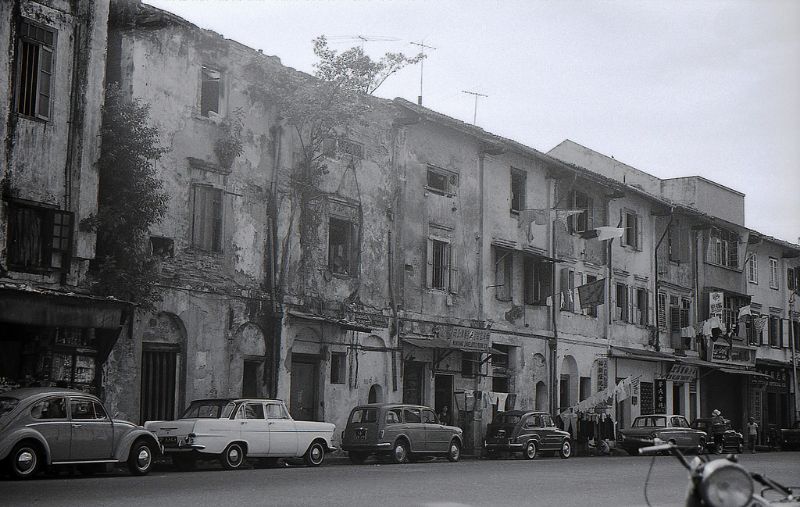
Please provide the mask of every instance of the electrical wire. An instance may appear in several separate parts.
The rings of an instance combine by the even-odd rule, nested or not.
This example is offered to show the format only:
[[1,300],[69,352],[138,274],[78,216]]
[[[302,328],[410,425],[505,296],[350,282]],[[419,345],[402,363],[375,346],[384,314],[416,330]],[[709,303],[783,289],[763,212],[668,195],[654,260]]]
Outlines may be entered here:
[[647,474],[644,486],[644,495],[646,503],[648,507],[652,507],[648,497],[647,490],[652,470],[656,459],[656,455],[653,455]]

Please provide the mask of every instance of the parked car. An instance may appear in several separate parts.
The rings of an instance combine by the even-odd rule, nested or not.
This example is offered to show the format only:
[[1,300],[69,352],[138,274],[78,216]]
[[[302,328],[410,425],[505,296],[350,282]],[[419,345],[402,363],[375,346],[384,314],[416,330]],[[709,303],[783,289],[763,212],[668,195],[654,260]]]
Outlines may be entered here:
[[635,418],[630,428],[618,431],[617,446],[630,454],[638,454],[638,449],[642,447],[656,445],[664,443],[673,443],[679,448],[689,450],[701,450],[705,448],[709,438],[706,432],[691,428],[685,417],[680,415],[657,414],[642,416]]
[[353,463],[361,464],[371,455],[388,456],[395,463],[404,463],[422,456],[446,456],[452,463],[459,460],[463,443],[462,429],[442,424],[432,409],[424,406],[400,404],[369,404],[355,407],[351,412],[345,429],[342,434],[342,449],[348,451],[349,457]]
[[199,459],[218,459],[225,469],[240,469],[248,458],[256,458],[263,462],[273,462],[280,458],[302,458],[309,467],[322,465],[326,453],[335,450],[331,440],[335,427],[332,423],[293,420],[282,401],[263,399],[207,399],[193,401],[180,418],[174,421],[147,421],[144,426],[156,433],[165,453],[172,458],[174,464],[181,468],[192,468]]
[[742,434],[731,427],[730,420],[725,419],[725,428],[723,434],[723,448],[718,450],[715,445],[712,430],[712,418],[697,418],[690,424],[693,429],[704,431],[710,436],[706,442],[705,451],[711,452],[742,453],[744,446],[744,439]]
[[569,433],[558,429],[549,414],[541,412],[517,410],[499,412],[488,426],[484,443],[484,447],[489,457],[496,457],[500,452],[521,453],[523,458],[530,460],[534,459],[541,453],[558,453],[560,457],[565,459],[570,457],[572,452],[572,444]]
[[785,450],[796,449],[800,449],[800,421],[795,421],[793,428],[784,428],[780,429],[780,435],[779,440],[781,449]]
[[76,465],[81,472],[89,474],[111,463],[125,463],[133,475],[146,475],[150,470],[155,456],[160,453],[160,447],[155,435],[142,427],[126,421],[113,420],[97,397],[83,392],[69,389],[43,387],[12,390],[0,395],[0,459],[12,476],[21,479],[31,478],[47,466]]

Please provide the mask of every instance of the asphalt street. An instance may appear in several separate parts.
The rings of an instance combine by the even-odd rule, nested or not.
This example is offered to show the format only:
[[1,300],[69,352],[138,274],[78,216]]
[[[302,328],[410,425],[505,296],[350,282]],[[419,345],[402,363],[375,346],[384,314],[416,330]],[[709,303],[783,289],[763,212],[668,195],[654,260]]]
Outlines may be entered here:
[[[19,482],[3,479],[0,483],[0,506],[144,506],[195,507],[209,505],[285,506],[304,505],[347,506],[433,506],[437,507],[514,505],[591,506],[633,506],[646,505],[643,488],[652,457],[585,457],[566,460],[544,456],[531,462],[519,459],[487,460],[464,460],[456,464],[441,460],[403,465],[382,464],[350,465],[341,460],[317,468],[293,467],[242,470],[230,472],[209,468],[186,472],[177,472],[166,466],[159,467],[146,477],[132,477],[121,468],[113,473],[88,477],[64,474],[52,477],[44,476],[32,481]],[[648,491],[649,500],[653,506],[681,505],[687,480],[685,471],[673,457],[661,456],[655,458]],[[800,452],[742,454],[740,462],[751,471],[762,473],[787,485],[800,485]]]

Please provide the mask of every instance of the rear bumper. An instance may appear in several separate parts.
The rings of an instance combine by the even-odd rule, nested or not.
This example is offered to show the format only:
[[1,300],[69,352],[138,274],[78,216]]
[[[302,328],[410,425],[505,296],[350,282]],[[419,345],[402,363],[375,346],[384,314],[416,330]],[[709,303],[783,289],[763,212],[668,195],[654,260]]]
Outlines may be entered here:
[[374,444],[357,444],[347,443],[349,444],[342,443],[341,449],[345,451],[366,452],[378,452],[391,450],[392,446],[392,442],[382,442]]
[[494,451],[522,451],[524,446],[520,443],[493,443],[485,442],[483,447],[487,450]]

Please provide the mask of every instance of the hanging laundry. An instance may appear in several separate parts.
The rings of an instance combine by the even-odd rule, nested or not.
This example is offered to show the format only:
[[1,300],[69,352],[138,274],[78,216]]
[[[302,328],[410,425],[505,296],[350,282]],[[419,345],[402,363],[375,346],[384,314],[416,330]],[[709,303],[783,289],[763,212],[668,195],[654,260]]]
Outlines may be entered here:
[[505,411],[506,402],[508,395],[508,393],[496,393],[497,395],[497,401],[498,411]]
[[682,327],[680,331],[681,334],[680,334],[682,338],[692,338],[696,335],[694,327],[690,326],[686,326],[688,327]]
[[741,320],[744,316],[751,316],[751,309],[750,305],[749,305],[742,307],[739,309],[738,316],[737,320]]

